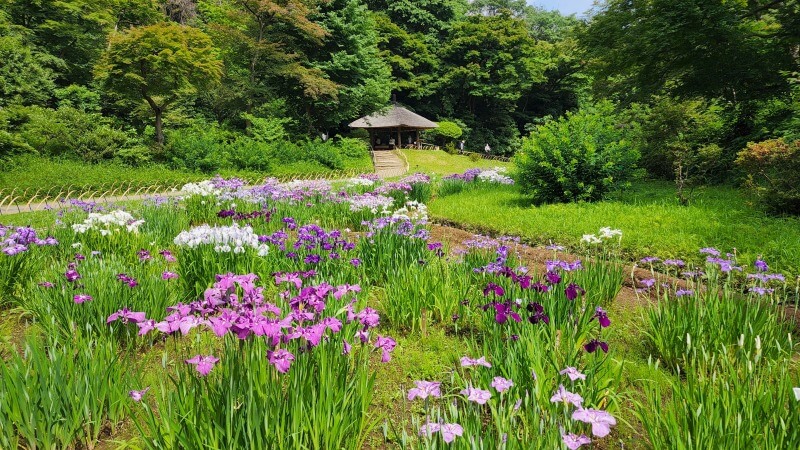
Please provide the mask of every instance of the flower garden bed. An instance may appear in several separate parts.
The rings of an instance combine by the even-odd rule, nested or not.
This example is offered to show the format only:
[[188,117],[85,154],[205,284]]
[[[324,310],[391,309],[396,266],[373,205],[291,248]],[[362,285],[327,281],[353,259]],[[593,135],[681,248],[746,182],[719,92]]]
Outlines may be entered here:
[[[23,313],[28,332],[15,348],[5,347],[0,365],[0,448],[93,448],[100,443],[125,442],[144,448],[425,448],[537,448],[698,447],[753,442],[760,448],[794,448],[800,441],[800,432],[780,424],[800,421],[800,382],[792,361],[797,353],[780,305],[793,296],[791,288],[760,259],[751,271],[710,248],[706,267],[684,268],[674,260],[641,262],[653,277],[638,272],[627,291],[647,297],[653,304],[642,317],[644,344],[652,357],[652,370],[663,372],[668,383],[629,382],[617,343],[615,301],[627,275],[619,254],[619,232],[608,228],[587,238],[581,255],[566,256],[557,244],[536,252],[544,261],[532,265],[531,250],[510,237],[464,236],[463,240],[428,224],[426,203],[438,189],[472,190],[472,183],[512,183],[501,171],[478,170],[439,182],[419,173],[389,184],[367,176],[339,182],[268,182],[256,188],[222,178],[186,186],[182,198],[154,199],[120,212],[84,202],[58,214],[58,224],[48,229],[0,228],[0,308]],[[417,358],[403,349],[423,347],[432,339],[442,340]],[[400,379],[385,376],[400,370]]]

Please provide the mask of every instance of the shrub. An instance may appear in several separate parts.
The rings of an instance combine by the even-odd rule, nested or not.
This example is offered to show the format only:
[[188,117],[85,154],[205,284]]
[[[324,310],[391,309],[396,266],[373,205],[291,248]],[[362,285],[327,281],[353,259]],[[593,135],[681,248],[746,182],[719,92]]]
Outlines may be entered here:
[[626,183],[636,174],[635,167],[640,153],[629,138],[629,128],[619,123],[611,103],[605,102],[596,106],[578,111],[536,127],[535,131],[523,141],[523,153],[517,160],[521,185],[523,193],[533,196],[540,202],[595,201],[602,199],[610,190]]
[[438,123],[438,128],[429,130],[425,133],[427,138],[434,140],[438,144],[442,145],[447,142],[451,142],[456,139],[462,136],[463,131],[459,125],[453,122],[447,121],[442,121]]
[[167,131],[165,154],[173,167],[182,169],[197,170],[207,173],[212,173],[220,169],[229,167],[228,155],[221,150],[228,137],[226,132],[215,125],[198,122],[189,127]]
[[469,155],[469,159],[473,162],[477,162],[481,160],[482,159],[480,154],[476,153],[472,153]]
[[0,123],[15,137],[2,145],[18,149],[30,148],[46,156],[62,156],[82,159],[88,162],[96,162],[115,158],[120,151],[138,145],[138,139],[130,133],[114,126],[110,120],[96,113],[88,113],[72,107],[63,106],[56,110],[38,107],[10,108],[1,112]]
[[788,143],[782,139],[776,139],[755,143],[749,143],[747,147],[739,152],[736,162],[747,174],[746,186],[757,195],[768,210],[778,213],[800,214],[800,140]]

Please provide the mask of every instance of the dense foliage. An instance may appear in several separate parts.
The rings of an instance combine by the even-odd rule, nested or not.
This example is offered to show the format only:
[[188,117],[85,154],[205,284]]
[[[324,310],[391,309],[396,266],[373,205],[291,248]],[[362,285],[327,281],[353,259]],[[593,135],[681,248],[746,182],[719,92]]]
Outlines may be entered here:
[[800,214],[800,140],[785,142],[782,138],[758,143],[751,143],[739,153],[736,163],[747,173],[747,185],[773,212],[793,214]]
[[627,182],[635,176],[635,166],[639,153],[631,138],[632,132],[614,113],[611,103],[603,103],[568,114],[561,118],[537,127],[528,138],[523,139],[522,152],[518,157],[519,179],[523,193],[534,197],[537,202],[597,201],[603,198],[610,190]]

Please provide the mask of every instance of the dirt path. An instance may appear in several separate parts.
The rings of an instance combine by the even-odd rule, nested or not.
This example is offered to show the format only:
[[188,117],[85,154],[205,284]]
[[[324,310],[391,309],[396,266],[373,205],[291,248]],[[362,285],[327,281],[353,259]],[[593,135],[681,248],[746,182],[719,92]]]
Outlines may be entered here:
[[[636,293],[634,283],[644,279],[653,278],[653,274],[647,270],[630,266],[625,266],[625,274],[633,274],[633,279],[629,276],[625,277],[622,287],[615,300],[619,306],[632,308],[640,306],[645,298],[651,300],[649,296]],[[554,252],[543,247],[533,247],[523,244],[519,244],[515,248],[521,259],[527,266],[543,273],[547,260],[553,259]],[[431,239],[435,241],[441,241],[449,243],[453,249],[461,249],[463,242],[473,238],[474,234],[465,230],[448,226],[433,224],[431,228]],[[574,255],[563,252],[557,252],[557,257],[562,260],[571,262],[581,258]],[[661,274],[655,274],[659,281],[681,283],[682,280],[669,278]]]

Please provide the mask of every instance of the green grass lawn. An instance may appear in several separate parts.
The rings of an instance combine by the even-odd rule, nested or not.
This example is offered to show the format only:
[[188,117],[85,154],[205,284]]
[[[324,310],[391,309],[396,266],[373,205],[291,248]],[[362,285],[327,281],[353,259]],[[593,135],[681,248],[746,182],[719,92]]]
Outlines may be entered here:
[[401,150],[402,154],[407,158],[409,166],[409,172],[423,172],[431,174],[446,175],[457,173],[462,173],[468,169],[473,168],[484,168],[503,167],[510,168],[512,164],[504,162],[482,159],[476,162],[471,160],[469,157],[461,155],[452,155],[440,150]]
[[[110,163],[91,164],[67,160],[51,160],[37,157],[16,159],[9,170],[0,171],[0,190],[48,189],[52,188],[56,189],[68,186],[99,187],[121,182],[131,182],[137,185],[169,184],[208,179],[214,175],[171,169],[158,165],[134,168],[120,164]],[[219,174],[225,177],[239,177],[251,180],[262,179],[269,176],[283,176],[332,173],[334,172],[317,162],[300,161],[290,164],[276,165],[270,172],[220,170]],[[344,158],[345,170],[352,171],[373,172],[371,158],[367,155],[362,158]]]
[[516,186],[478,189],[436,199],[428,206],[433,218],[449,221],[479,231],[521,236],[531,243],[542,244],[551,241],[574,247],[578,245],[583,234],[596,233],[600,227],[607,226],[623,230],[622,247],[631,260],[650,255],[700,260],[698,249],[713,245],[723,251],[737,252],[742,262],[751,263],[754,258],[761,255],[778,270],[800,275],[800,219],[770,217],[751,205],[750,199],[736,189],[729,187],[708,187],[701,191],[690,206],[684,207],[675,204],[673,184],[658,182],[640,183],[604,202],[561,204],[534,206],[521,194]]

